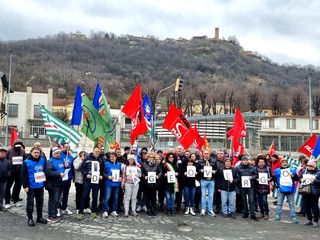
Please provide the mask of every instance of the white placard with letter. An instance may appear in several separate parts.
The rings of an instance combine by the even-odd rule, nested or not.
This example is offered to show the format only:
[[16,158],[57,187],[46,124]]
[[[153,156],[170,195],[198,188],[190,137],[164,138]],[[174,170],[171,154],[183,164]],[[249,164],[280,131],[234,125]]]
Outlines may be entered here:
[[37,183],[46,181],[46,178],[44,172],[37,172],[35,173],[34,174],[35,182]]
[[21,156],[14,156],[16,157],[12,157],[12,165],[22,165],[23,161],[23,157]]
[[92,161],[91,164],[91,183],[95,184],[99,184],[100,168],[99,162],[95,161]]
[[69,177],[68,174],[70,170],[70,168],[66,168],[68,169],[65,169],[64,174],[66,175],[63,176],[62,181],[64,181],[68,180]]
[[259,173],[261,172],[258,173],[259,183],[261,185],[266,185],[270,184],[268,182],[268,173]]
[[303,181],[302,185],[307,185],[311,184],[311,180],[310,182],[311,179],[315,179],[315,175],[309,174],[303,174],[304,183]]
[[130,175],[133,176],[137,174],[137,172],[138,174],[137,167],[126,167],[126,175]]
[[148,183],[156,183],[156,172],[148,172],[148,177],[147,175],[148,181]]
[[291,176],[290,175],[290,169],[288,168],[284,169],[279,169],[281,170],[280,179],[280,185],[285,186],[291,186],[293,185]]
[[168,171],[167,174],[167,179],[168,183],[174,183],[175,181],[175,172],[173,171]]
[[195,177],[196,169],[196,167],[194,166],[187,166],[187,177]]
[[241,176],[241,184],[242,188],[251,188],[251,185],[250,176]]
[[230,169],[224,169],[223,172],[225,181],[226,180],[233,181],[233,179],[232,170]]
[[112,169],[112,177],[113,177],[112,181],[115,182],[119,182],[120,172],[120,170],[118,169]]
[[203,172],[204,176],[205,177],[211,178],[212,176],[212,167],[210,166],[204,166],[204,174]]

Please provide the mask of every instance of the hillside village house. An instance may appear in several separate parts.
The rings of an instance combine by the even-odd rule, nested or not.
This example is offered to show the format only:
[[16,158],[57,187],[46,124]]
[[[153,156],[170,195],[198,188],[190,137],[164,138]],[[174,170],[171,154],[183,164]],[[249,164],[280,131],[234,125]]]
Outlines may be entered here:
[[6,78],[6,75],[2,72],[0,72],[0,122],[1,132],[5,131],[5,118],[7,109],[6,108],[8,92],[8,82]]

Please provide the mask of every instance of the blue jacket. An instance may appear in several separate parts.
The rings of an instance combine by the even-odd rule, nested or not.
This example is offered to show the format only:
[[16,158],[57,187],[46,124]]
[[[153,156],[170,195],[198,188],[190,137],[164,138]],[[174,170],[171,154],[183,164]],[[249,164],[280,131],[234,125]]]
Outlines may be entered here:
[[299,180],[299,177],[297,176],[296,169],[291,168],[289,169],[290,171],[294,176],[292,178],[292,182],[291,186],[284,186],[280,184],[280,180],[281,172],[282,169],[287,169],[285,168],[280,167],[280,168],[275,169],[273,178],[276,184],[279,188],[281,193],[294,193],[296,190],[295,184],[294,182]]
[[60,173],[65,173],[64,162],[62,159],[52,157],[46,162],[45,171],[47,179],[48,185],[56,187],[60,187],[65,185],[67,181],[62,181],[62,179],[60,175]]
[[38,173],[42,172],[44,174],[45,163],[45,159],[43,158],[34,159],[31,154],[23,163],[21,169],[21,179],[23,187],[24,188],[36,189],[45,187],[44,186],[44,182],[39,182],[37,183],[35,179],[35,174]]
[[[119,163],[116,163],[108,162],[106,163],[105,172],[107,177],[112,176],[112,171],[115,170],[119,170],[119,176],[121,176],[121,165],[123,164]],[[106,179],[105,181],[105,185],[108,186],[119,187],[121,183],[119,180],[119,182],[115,182],[109,179]]]
[[68,180],[71,180],[73,176],[72,171],[73,173],[73,160],[74,160],[70,153],[68,155],[62,151],[61,150],[60,157],[60,158],[63,162],[68,161],[68,168],[70,168],[70,171],[68,173]]

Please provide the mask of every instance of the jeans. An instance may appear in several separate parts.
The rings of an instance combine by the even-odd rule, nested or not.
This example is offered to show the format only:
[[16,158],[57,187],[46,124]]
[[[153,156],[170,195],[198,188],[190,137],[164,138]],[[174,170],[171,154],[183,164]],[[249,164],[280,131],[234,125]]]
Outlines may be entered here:
[[193,207],[191,208],[195,207],[195,199],[196,187],[194,186],[185,186],[184,189],[185,206],[186,207]]
[[63,190],[63,186],[59,187],[52,186],[48,191],[49,195],[48,206],[48,217],[56,218],[57,216],[57,208],[59,208],[60,203],[59,199],[61,199],[62,194]]
[[208,189],[208,211],[213,211],[213,205],[214,189],[215,183],[213,180],[207,181],[209,180],[201,180],[201,206],[202,210],[205,210],[206,208],[206,194]]
[[100,212],[97,206],[98,195],[99,189],[99,184],[93,184],[89,181],[85,180],[83,183],[83,193],[80,205],[79,212],[81,214],[82,214],[84,209],[87,205],[89,200],[90,190],[92,190],[92,209],[91,209],[94,214],[94,212],[96,213]]
[[268,216],[269,212],[268,200],[267,199],[268,195],[267,193],[263,194],[257,192],[256,195],[257,193],[258,200],[260,211],[261,214],[264,215],[262,214],[267,214]]
[[166,190],[165,192],[166,196],[166,205],[167,209],[172,209],[174,208],[175,200],[175,192],[171,192]]
[[[316,222],[317,224],[319,217],[319,205],[318,207],[319,196],[317,195],[313,195],[309,194],[302,197],[303,199],[304,197],[305,202],[307,217],[309,221],[312,221],[312,213],[313,213],[314,218],[314,222]],[[312,212],[311,211],[312,209]]]
[[44,197],[44,188],[40,188],[34,189],[29,188],[29,190],[27,194],[27,201],[26,210],[28,218],[28,219],[32,219],[34,217],[32,217],[34,205],[34,199],[36,200],[37,218],[38,219],[42,218],[42,213]]
[[278,188],[277,195],[277,207],[276,214],[280,216],[281,217],[282,212],[282,208],[283,202],[286,196],[289,205],[290,213],[290,217],[292,218],[296,217],[294,202],[294,193],[287,193],[285,194],[280,192]]
[[139,187],[139,184],[136,185],[132,183],[125,183],[124,204],[125,213],[128,214],[129,212],[129,204],[131,199],[131,209],[134,213],[136,211],[137,195]]
[[[229,213],[229,214],[233,214],[235,210],[235,205],[234,207],[235,199],[235,192],[233,191],[229,192],[227,191],[221,190],[221,199],[222,213],[225,215]],[[228,206],[227,204],[228,202]]]
[[251,216],[255,216],[254,207],[254,192],[253,188],[242,188],[240,189],[242,201],[243,206],[244,214],[248,214],[249,212],[248,206],[247,197],[248,196],[249,203],[250,213]]
[[0,208],[4,207],[3,206],[3,201],[5,197],[5,195],[6,183],[8,182],[4,181],[0,181]]
[[105,196],[104,200],[103,209],[104,212],[108,212],[109,210],[109,201],[112,193],[113,198],[112,201],[112,211],[117,211],[118,203],[118,198],[120,186],[106,186],[105,189]]

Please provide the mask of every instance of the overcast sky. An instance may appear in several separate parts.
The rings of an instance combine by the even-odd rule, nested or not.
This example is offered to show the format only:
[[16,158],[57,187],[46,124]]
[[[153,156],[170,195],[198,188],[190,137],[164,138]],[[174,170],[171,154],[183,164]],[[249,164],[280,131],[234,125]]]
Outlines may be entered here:
[[226,39],[230,36],[236,36],[244,50],[255,51],[270,58],[273,62],[304,65],[311,64],[320,67],[320,0],[314,0],[183,0],[9,0],[0,0],[0,40],[6,41],[42,37],[56,34],[62,31],[69,33],[79,31],[89,36],[91,30],[98,31],[112,32],[117,35],[128,34],[139,36],[152,35],[162,40],[168,37],[173,38],[183,37],[189,39],[193,36],[206,35],[213,38],[215,26],[220,28],[220,36]]

